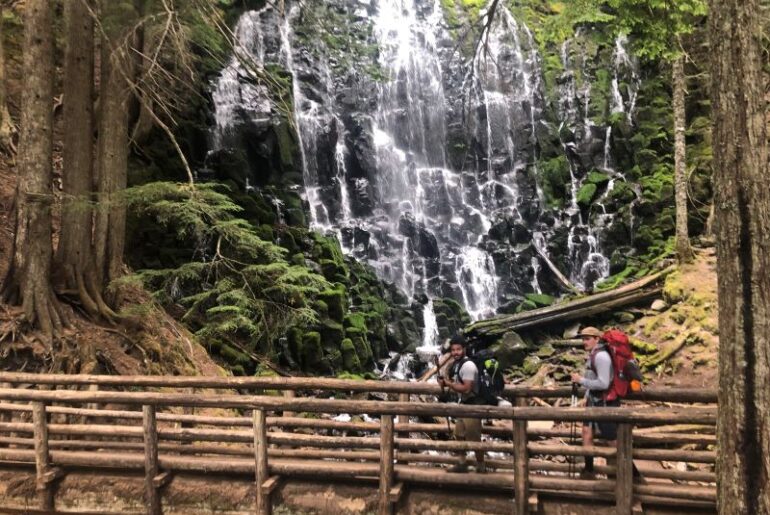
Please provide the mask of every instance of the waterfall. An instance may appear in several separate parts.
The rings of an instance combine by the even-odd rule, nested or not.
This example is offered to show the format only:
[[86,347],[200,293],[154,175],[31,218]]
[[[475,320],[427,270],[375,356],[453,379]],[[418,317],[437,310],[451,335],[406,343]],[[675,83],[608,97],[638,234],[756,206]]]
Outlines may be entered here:
[[[567,266],[565,273],[578,286],[587,290],[609,273],[609,261],[602,251],[602,232],[614,219],[603,204],[616,181],[625,180],[612,158],[613,128],[600,122],[594,106],[609,105],[606,115],[623,113],[631,123],[639,85],[636,61],[626,52],[627,40],[619,36],[612,48],[608,105],[594,100],[590,78],[596,61],[578,45],[579,33],[560,47],[564,74],[559,78],[555,116],[549,114],[538,47],[530,29],[501,4],[491,25],[487,45],[467,64],[449,60],[454,42],[446,29],[440,0],[352,0],[335,4],[335,12],[344,12],[353,23],[366,24],[369,64],[378,68],[377,80],[350,65],[346,72],[337,52],[303,26],[306,10],[318,9],[318,5],[294,4],[283,19],[271,5],[242,15],[234,31],[238,42],[235,53],[211,89],[215,107],[211,150],[244,144],[235,133],[235,120],[246,120],[254,126],[269,126],[276,118],[267,90],[253,75],[275,64],[291,73],[292,106],[302,164],[303,195],[312,229],[338,237],[345,252],[372,265],[379,277],[397,285],[423,312],[423,348],[434,346],[438,333],[432,299],[450,297],[462,303],[474,321],[496,313],[500,308],[530,292],[556,293],[541,255]],[[541,180],[539,135],[544,127],[560,144],[570,169],[563,212],[548,205]],[[578,196],[592,170],[607,172],[611,180],[589,207],[579,205]],[[566,252],[555,257],[547,254],[554,237],[566,240]],[[281,217],[282,205],[271,199]],[[244,57],[256,67],[243,66]],[[464,146],[463,155],[451,149]]]
[[[221,149],[226,143],[238,113],[243,111],[243,105],[250,105],[249,111],[254,122],[268,124],[270,110],[267,89],[250,81],[253,76],[249,66],[262,67],[265,57],[265,52],[262,42],[262,17],[267,8],[257,11],[250,11],[241,16],[234,30],[235,45],[232,56],[216,81],[212,92],[215,126],[211,133],[210,149],[215,150]],[[248,62],[249,67],[244,65],[244,61]]]

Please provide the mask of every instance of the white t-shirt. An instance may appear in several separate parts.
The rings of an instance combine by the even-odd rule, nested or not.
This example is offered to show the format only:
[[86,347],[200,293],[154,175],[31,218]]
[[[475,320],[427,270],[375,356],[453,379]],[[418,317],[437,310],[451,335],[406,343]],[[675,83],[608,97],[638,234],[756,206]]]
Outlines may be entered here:
[[478,393],[478,370],[474,362],[468,359],[460,368],[456,377],[452,379],[456,382],[461,382],[465,384],[472,382],[473,386],[469,393],[459,394],[460,402],[464,402]]

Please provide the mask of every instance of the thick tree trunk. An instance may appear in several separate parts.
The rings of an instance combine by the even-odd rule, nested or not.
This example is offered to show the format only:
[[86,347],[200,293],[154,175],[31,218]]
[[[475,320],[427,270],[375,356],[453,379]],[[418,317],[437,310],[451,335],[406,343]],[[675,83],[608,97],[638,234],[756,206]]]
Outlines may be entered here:
[[719,351],[718,488],[718,503],[720,514],[770,514],[770,345],[770,189],[761,52],[761,34],[758,0],[711,0],[709,17],[711,49],[715,202],[715,228],[717,247],[720,345]]
[[102,3],[103,35],[101,61],[101,114],[99,122],[98,157],[98,189],[99,199],[94,234],[97,276],[100,284],[105,285],[121,276],[124,248],[126,212],[121,195],[127,184],[128,132],[128,105],[131,95],[128,81],[133,65],[127,45],[133,39],[126,36],[133,26],[134,12],[131,3],[106,0]]
[[3,6],[0,4],[0,150],[7,152],[13,149],[13,143],[12,139],[15,128],[12,120],[10,116],[7,103],[6,92],[5,60],[3,38]]
[[685,99],[686,89],[684,67],[684,55],[679,55],[673,62],[672,69],[674,125],[675,143],[674,142],[675,174],[676,226],[675,248],[679,262],[691,262],[694,256],[690,245],[688,229],[687,185],[685,136],[686,126]]
[[89,275],[94,272],[94,260],[91,239],[92,219],[91,196],[94,180],[94,115],[93,111],[94,95],[94,23],[90,12],[93,7],[91,0],[67,0],[65,7],[65,18],[68,22],[64,72],[64,103],[63,110],[64,124],[63,147],[63,197],[61,231],[57,255],[59,282],[64,289],[77,292],[83,307],[93,315],[99,314],[99,291],[88,291],[87,286],[95,283]]
[[25,7],[23,74],[18,170],[19,174],[16,203],[16,230],[12,262],[3,285],[3,298],[10,303],[21,303],[25,321],[39,328],[49,337],[60,330],[64,321],[51,286],[52,230],[51,226],[52,188],[52,147],[53,45],[52,14],[48,0],[27,0]]

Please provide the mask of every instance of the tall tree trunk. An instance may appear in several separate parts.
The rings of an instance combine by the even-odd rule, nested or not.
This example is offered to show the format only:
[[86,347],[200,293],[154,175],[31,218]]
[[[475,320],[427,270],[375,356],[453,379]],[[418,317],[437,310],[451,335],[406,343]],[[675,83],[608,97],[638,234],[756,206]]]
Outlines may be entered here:
[[710,0],[709,20],[712,76],[713,158],[715,193],[715,226],[717,249],[720,346],[719,351],[719,398],[717,479],[719,512],[725,514],[770,515],[770,273],[770,178],[761,55],[761,34],[758,0]]
[[[133,65],[129,45],[133,38],[127,37],[133,26],[135,15],[132,3],[122,1],[102,0],[102,20],[103,33],[101,61],[101,83],[100,87],[101,111],[99,123],[98,156],[98,189],[99,199],[94,234],[97,275],[100,285],[105,285],[121,276],[124,248],[126,212],[121,195],[127,184],[128,132],[128,105],[131,95],[128,81]],[[110,298],[115,302],[114,296],[110,294]]]
[[4,53],[3,30],[3,7],[0,3],[0,150],[7,152],[13,149],[13,143],[12,139],[15,128],[12,120],[10,116],[7,104],[6,91],[5,58]]
[[92,315],[99,314],[101,291],[92,287],[89,293],[87,286],[94,286],[94,260],[91,239],[92,219],[91,196],[94,180],[94,115],[93,111],[94,95],[94,23],[91,15],[93,0],[66,0],[64,19],[68,20],[64,72],[64,100],[63,113],[64,123],[63,146],[63,196],[61,231],[57,253],[57,262],[60,275],[59,282],[63,288],[77,292],[83,306]]
[[3,285],[3,299],[12,303],[21,302],[25,321],[41,330],[49,337],[59,331],[65,322],[51,286],[52,229],[51,225],[52,189],[52,143],[53,49],[52,11],[48,0],[27,0],[25,7],[23,73],[17,195],[16,200],[16,230],[11,264]]
[[675,141],[674,146],[675,174],[676,226],[675,247],[678,260],[682,263],[691,262],[693,258],[693,252],[690,245],[688,229],[687,187],[685,134],[686,128],[685,97],[686,89],[684,67],[684,55],[680,55],[674,59],[672,67],[674,126]]

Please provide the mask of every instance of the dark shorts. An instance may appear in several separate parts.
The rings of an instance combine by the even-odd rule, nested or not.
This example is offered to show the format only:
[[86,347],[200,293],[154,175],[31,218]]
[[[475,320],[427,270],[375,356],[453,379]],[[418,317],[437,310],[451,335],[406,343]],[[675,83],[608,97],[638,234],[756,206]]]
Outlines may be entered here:
[[[617,439],[617,423],[612,422],[585,421],[582,426],[591,426],[595,432],[598,432],[598,435],[603,438],[611,441]],[[587,407],[620,407],[620,399],[616,399],[611,401],[606,401],[602,399],[596,399],[589,395],[587,399]]]

